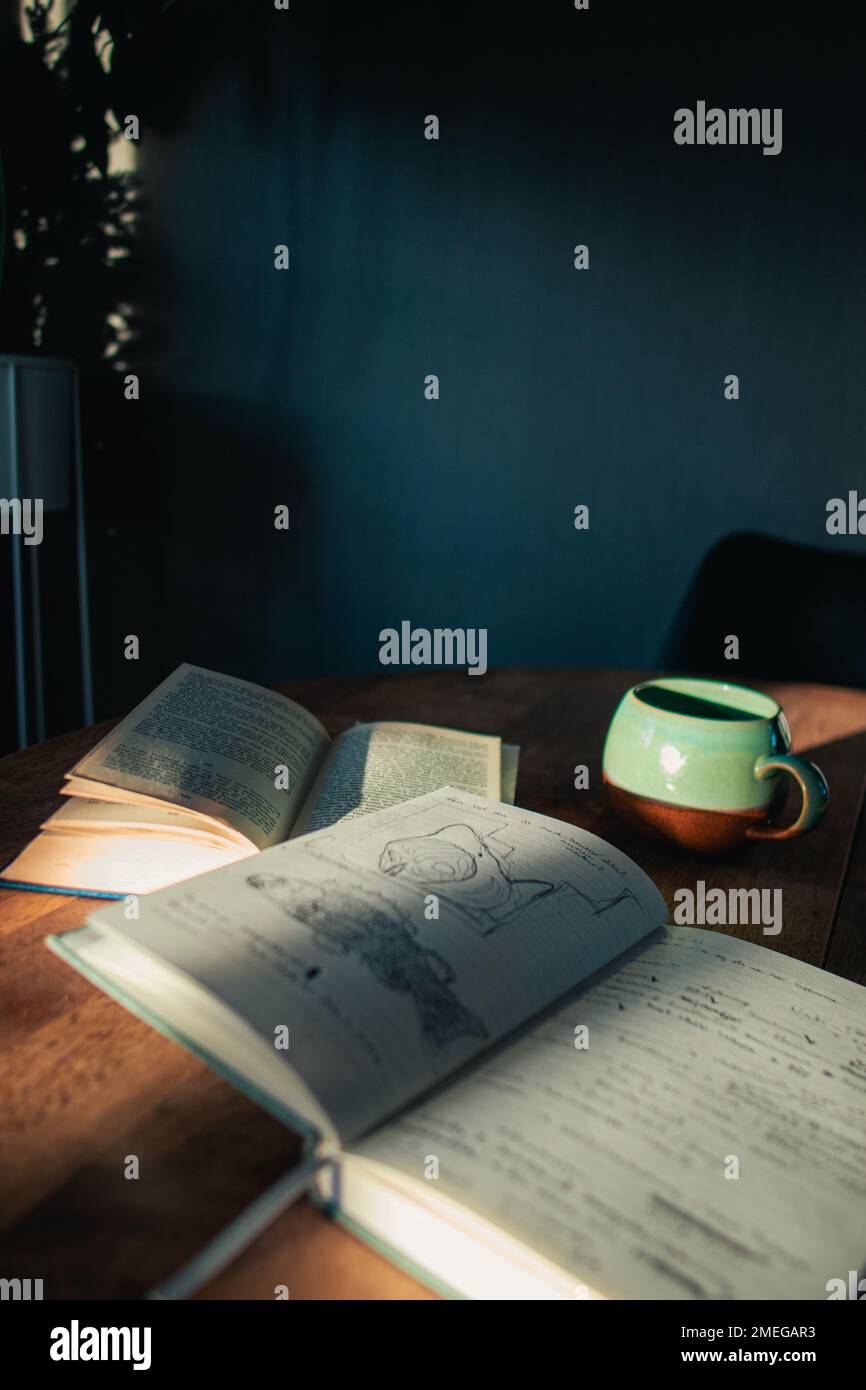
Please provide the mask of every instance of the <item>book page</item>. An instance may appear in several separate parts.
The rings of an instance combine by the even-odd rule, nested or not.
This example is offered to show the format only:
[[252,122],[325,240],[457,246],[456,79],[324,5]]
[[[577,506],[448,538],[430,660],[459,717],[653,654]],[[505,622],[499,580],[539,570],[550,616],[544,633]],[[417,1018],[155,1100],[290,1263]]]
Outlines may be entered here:
[[254,848],[247,843],[246,850],[228,841],[219,842],[208,837],[161,833],[155,828],[139,835],[108,833],[102,827],[95,833],[79,830],[42,830],[0,874],[5,883],[68,890],[86,895],[93,894],[144,895],[191,876],[206,873],[237,860],[257,856]]
[[100,834],[108,836],[146,836],[154,833],[162,835],[170,834],[218,846],[235,846],[249,854],[253,849],[245,837],[209,818],[161,803],[148,804],[109,802],[75,796],[66,798],[63,804],[42,823],[41,829],[53,832]]
[[[224,821],[259,849],[285,839],[330,744],[327,733],[315,718],[295,702],[252,683],[183,664],[73,768],[71,775],[157,799]],[[277,766],[285,767],[284,786],[277,787]]]
[[321,829],[342,820],[380,810],[446,786],[497,799],[501,797],[501,740],[497,737],[410,723],[389,722],[357,724],[336,739],[291,833],[297,835]]
[[[360,1135],[522,1023],[660,924],[665,904],[647,877],[620,852],[585,831],[500,803],[448,789],[285,843],[247,861],[152,895],[141,902],[139,920],[129,922],[119,906],[91,916],[92,926],[120,935],[190,977],[247,1021],[273,1048],[278,1029],[288,1029],[289,1045],[281,1055],[317,1098],[343,1140]],[[170,1020],[183,1035],[183,1020]]]
[[502,743],[501,748],[501,766],[499,799],[503,802],[514,805],[516,798],[516,791],[520,751],[519,745]]
[[612,1297],[696,1299],[828,1298],[827,1284],[866,1264],[866,989],[762,947],[706,930],[668,927],[596,979],[579,995],[457,1082],[365,1141],[358,1152],[422,1180],[430,1154],[439,1158],[437,1187],[575,1275],[575,1282]]

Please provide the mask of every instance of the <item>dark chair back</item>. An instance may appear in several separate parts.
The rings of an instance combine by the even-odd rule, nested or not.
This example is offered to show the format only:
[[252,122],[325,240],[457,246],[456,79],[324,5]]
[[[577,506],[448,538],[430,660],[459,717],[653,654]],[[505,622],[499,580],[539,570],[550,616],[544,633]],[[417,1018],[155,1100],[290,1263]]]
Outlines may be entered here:
[[[851,686],[866,686],[866,555],[781,541],[757,534],[742,533],[726,537],[709,552],[700,567],[663,648],[660,664],[665,668],[723,676],[735,682],[750,677],[816,681]],[[739,637],[739,660],[724,658],[726,637]]]

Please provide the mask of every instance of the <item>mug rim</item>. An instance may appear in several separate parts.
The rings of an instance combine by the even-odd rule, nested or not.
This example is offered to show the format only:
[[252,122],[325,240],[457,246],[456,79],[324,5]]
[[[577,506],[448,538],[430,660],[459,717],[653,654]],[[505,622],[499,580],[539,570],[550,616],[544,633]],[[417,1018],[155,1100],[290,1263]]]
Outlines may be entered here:
[[[743,719],[727,719],[723,722],[727,725],[751,724],[761,720],[768,721],[781,716],[781,706],[776,699],[762,691],[736,683],[705,677],[672,676],[650,678],[635,685],[628,692],[628,696],[645,709],[654,708],[646,702],[639,699],[639,692],[650,687],[660,687],[666,689],[681,690],[685,687],[691,687],[690,693],[695,693],[695,687],[703,687],[709,690],[737,691],[756,699],[769,708],[762,711],[755,710]],[[661,710],[662,714],[669,718],[679,719],[702,724],[718,724],[722,721],[712,716],[695,715],[673,710]]]

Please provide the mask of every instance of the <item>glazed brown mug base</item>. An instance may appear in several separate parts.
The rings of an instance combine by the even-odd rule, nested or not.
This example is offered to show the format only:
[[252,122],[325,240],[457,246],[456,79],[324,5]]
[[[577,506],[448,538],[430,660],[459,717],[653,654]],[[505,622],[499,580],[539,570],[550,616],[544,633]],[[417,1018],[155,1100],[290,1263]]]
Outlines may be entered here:
[[641,796],[618,787],[604,775],[605,790],[612,805],[623,820],[644,835],[673,843],[697,853],[726,853],[742,846],[746,839],[746,833],[751,826],[767,822],[771,811],[777,808],[765,806],[733,811],[710,811],[678,806]]

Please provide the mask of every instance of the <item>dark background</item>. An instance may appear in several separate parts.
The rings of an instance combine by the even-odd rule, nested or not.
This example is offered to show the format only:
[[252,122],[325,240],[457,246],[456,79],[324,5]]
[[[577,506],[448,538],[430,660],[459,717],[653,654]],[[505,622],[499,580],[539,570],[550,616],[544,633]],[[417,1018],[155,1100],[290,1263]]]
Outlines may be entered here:
[[[632,5],[596,0],[582,13],[566,0],[517,7],[490,3],[397,7],[294,0],[287,14],[263,0],[244,4],[175,2],[151,62],[140,154],[148,230],[138,252],[139,301],[148,329],[139,349],[142,400],[123,402],[121,382],[84,393],[98,715],[123,712],[183,659],[266,683],[325,673],[378,671],[379,630],[407,618],[421,627],[487,627],[490,664],[650,666],[660,661],[700,563],[718,540],[741,530],[861,555],[866,541],[826,535],[826,500],[865,485],[864,35],[844,6]],[[723,107],[783,107],[783,153],[766,158],[759,147],[680,148],[673,143],[673,112],[700,100]],[[755,578],[754,610],[770,628],[786,605],[786,587]],[[123,636],[140,635],[141,660],[123,660]],[[292,269],[274,270],[274,244],[288,243]],[[276,504],[291,507],[290,532],[273,530]],[[723,399],[725,374],[740,376],[740,401]],[[590,270],[573,269],[575,244],[589,244]],[[590,531],[573,529],[576,504],[590,506]],[[423,138],[427,113],[440,117],[439,142]],[[427,374],[439,375],[441,399],[424,400]]]

